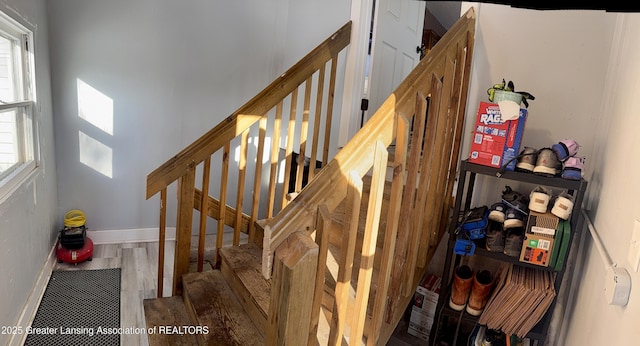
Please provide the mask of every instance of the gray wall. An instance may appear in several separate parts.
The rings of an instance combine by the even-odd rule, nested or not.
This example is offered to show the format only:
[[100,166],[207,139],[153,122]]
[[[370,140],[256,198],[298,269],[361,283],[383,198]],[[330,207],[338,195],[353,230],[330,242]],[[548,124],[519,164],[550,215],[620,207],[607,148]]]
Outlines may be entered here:
[[446,29],[447,29],[454,25],[457,20],[459,19],[461,10],[461,1],[426,1],[426,8],[432,15],[436,17],[439,23]]
[[611,34],[604,42],[591,42],[596,45],[611,46],[606,64],[600,67],[607,71],[601,105],[593,110],[595,118],[591,125],[595,130],[594,138],[594,150],[586,163],[594,169],[589,180],[591,197],[588,206],[593,222],[613,262],[629,271],[631,278],[631,294],[627,305],[623,307],[608,305],[604,294],[606,271],[602,260],[591,238],[587,237],[581,256],[584,260],[575,275],[576,281],[573,292],[573,306],[566,319],[566,345],[595,345],[599,344],[622,345],[637,344],[640,334],[637,323],[640,318],[640,275],[628,258],[634,222],[640,223],[640,205],[637,198],[640,194],[640,162],[635,158],[640,148],[640,137],[637,132],[640,127],[640,119],[637,112],[637,105],[640,86],[640,13],[606,15],[606,31]]
[[[183,5],[176,1],[86,1],[58,0],[49,3],[50,38],[57,150],[54,157],[49,74],[47,28],[43,0],[1,0],[0,8],[36,31],[36,61],[42,165],[36,176],[0,205],[0,259],[4,264],[0,272],[6,279],[0,285],[0,324],[14,325],[53,242],[64,211],[77,207],[86,210],[91,227],[102,229],[147,227],[156,226],[157,203],[144,200],[144,181],[146,174],[238,107],[273,78],[348,19],[348,5],[334,0],[326,8],[309,1],[273,1],[242,4],[199,1]],[[579,152],[588,157],[585,175],[590,182],[588,206],[593,209],[594,221],[614,261],[629,268],[626,258],[633,220],[640,218],[636,197],[640,191],[633,178],[639,162],[630,159],[639,146],[634,104],[639,90],[637,79],[640,17],[636,14],[621,15],[589,11],[532,11],[481,3],[478,10],[478,26],[468,113],[473,115],[478,102],[484,99],[487,86],[504,77],[516,81],[516,86],[536,94],[525,134],[525,144],[536,146],[548,145],[565,136],[578,139],[583,146]],[[591,241],[585,242],[584,265],[578,268],[573,308],[568,311],[568,324],[559,336],[561,344],[572,345],[609,343],[632,344],[639,336],[632,323],[638,319],[638,295],[634,287],[628,307],[613,307],[604,303],[602,262]],[[78,78],[113,100],[113,131],[111,135],[78,117]],[[111,178],[80,162],[79,131],[112,150]],[[487,202],[499,196],[499,190],[486,184]],[[100,149],[85,157],[85,162],[100,163]],[[56,209],[56,164],[60,204]],[[632,270],[632,280],[637,281],[637,273]]]
[[[640,148],[638,129],[637,103],[640,86],[638,79],[640,71],[640,15],[609,13],[602,11],[547,11],[518,9],[507,6],[481,3],[476,5],[478,15],[471,84],[467,112],[467,125],[462,157],[468,158],[471,126],[479,102],[486,99],[486,89],[503,78],[512,79],[517,89],[530,91],[537,99],[530,102],[529,113],[524,135],[524,144],[538,148],[550,145],[563,138],[574,138],[581,144],[579,155],[587,157],[584,174],[590,185],[583,208],[589,209],[604,246],[614,262],[631,272],[632,290],[628,305],[624,307],[608,305],[604,294],[605,266],[587,230],[576,259],[568,263],[567,282],[573,284],[566,294],[557,298],[568,306],[563,317],[559,315],[551,331],[551,345],[636,345],[640,332],[636,326],[640,315],[637,282],[640,278],[627,259],[634,220],[640,220],[640,208],[637,202],[640,188],[637,177],[640,166],[634,155]],[[498,200],[504,183],[488,177],[475,184],[480,197],[474,203],[489,204]],[[464,12],[469,3],[463,3]]]
[[[514,82],[516,90],[530,91],[537,98],[530,103],[522,145],[538,148],[549,147],[563,138],[573,138],[581,144],[580,156],[592,157],[595,147],[602,144],[594,141],[599,108],[601,104],[612,32],[611,23],[612,17],[603,11],[547,11],[512,8],[507,5],[479,4],[471,82],[467,110],[466,134],[463,138],[462,158],[468,158],[471,135],[479,101],[488,101],[486,89],[505,78]],[[497,187],[486,180],[478,186],[487,198],[477,202],[489,205],[499,199],[503,187]],[[588,180],[596,167],[588,159],[584,174]]]
[[[140,0],[134,1],[58,0],[49,3],[52,73],[58,170],[59,216],[68,210],[79,208],[85,211],[89,228],[96,230],[156,227],[158,222],[158,199],[145,200],[145,176],[234,111],[329,35],[349,20],[350,3],[336,0],[326,2],[277,0],[259,1],[214,1]],[[78,89],[79,79],[114,109],[106,115],[114,131],[106,131],[79,116]],[[214,174],[211,193],[216,193],[218,180]],[[94,114],[105,116],[99,108]]]
[[[0,202],[0,278],[0,326],[15,326],[34,284],[53,246],[57,233],[56,223],[57,219],[56,206],[57,201],[53,127],[48,50],[47,20],[44,0],[1,0],[0,5],[1,10],[34,32],[37,103],[35,114],[39,125],[38,133],[41,153],[41,164],[34,174],[5,200]],[[0,344],[6,344],[10,335],[0,335]]]

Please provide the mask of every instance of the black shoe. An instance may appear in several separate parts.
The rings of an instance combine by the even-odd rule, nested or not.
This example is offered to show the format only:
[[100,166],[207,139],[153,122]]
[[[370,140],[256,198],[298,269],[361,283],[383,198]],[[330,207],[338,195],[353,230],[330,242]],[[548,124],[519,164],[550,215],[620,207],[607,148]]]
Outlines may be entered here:
[[515,191],[509,186],[505,186],[505,189],[502,193],[502,202],[506,204],[508,208],[512,208],[520,212],[525,215],[529,214],[528,213],[528,208],[529,200],[526,196],[519,192]]
[[524,237],[524,228],[520,227],[515,228],[507,229],[507,233],[505,239],[505,244],[503,254],[513,257],[519,257],[522,249]]
[[491,252],[503,252],[504,248],[505,234],[502,223],[490,220],[486,233],[485,237],[486,241],[486,249]]

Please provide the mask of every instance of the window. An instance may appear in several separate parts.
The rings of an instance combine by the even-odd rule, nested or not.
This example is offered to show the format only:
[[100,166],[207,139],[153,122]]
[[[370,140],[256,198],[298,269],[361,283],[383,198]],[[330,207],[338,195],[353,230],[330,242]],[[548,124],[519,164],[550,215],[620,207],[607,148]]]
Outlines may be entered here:
[[4,14],[0,12],[0,200],[4,197],[13,189],[30,173],[36,168],[38,156],[36,128],[33,115],[35,98],[33,77],[32,32]]

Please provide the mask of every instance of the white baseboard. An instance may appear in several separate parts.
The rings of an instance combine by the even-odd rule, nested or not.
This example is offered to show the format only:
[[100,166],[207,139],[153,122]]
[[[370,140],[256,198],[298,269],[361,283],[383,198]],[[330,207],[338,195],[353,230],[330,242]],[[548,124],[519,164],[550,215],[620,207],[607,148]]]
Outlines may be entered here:
[[[143,242],[151,242],[158,241],[159,237],[159,232],[158,228],[141,228],[139,229],[109,230],[87,230],[87,236],[92,240],[94,244],[109,244]],[[165,233],[165,240],[175,240],[176,231],[175,227],[167,227]]]
[[[21,327],[24,332],[31,324],[35,316],[54,268],[57,262],[56,249],[57,241],[51,249],[47,259],[34,285],[29,297],[17,322],[16,327]],[[142,229],[110,230],[87,230],[87,236],[96,244],[132,243],[135,242],[149,242],[158,241],[159,237],[159,230],[156,228],[146,228]],[[13,335],[8,344],[18,346],[24,345],[27,335],[26,333],[22,333]],[[175,240],[176,231],[175,227],[166,227],[165,240]]]
[[[35,283],[27,301],[17,322],[16,326],[24,331],[30,326],[35,316],[45,291],[54,267],[57,262],[57,258],[55,250],[57,242],[52,248],[44,265]],[[8,345],[14,345],[18,346],[24,345],[28,333],[22,332],[24,333],[14,334],[13,336],[9,341]]]

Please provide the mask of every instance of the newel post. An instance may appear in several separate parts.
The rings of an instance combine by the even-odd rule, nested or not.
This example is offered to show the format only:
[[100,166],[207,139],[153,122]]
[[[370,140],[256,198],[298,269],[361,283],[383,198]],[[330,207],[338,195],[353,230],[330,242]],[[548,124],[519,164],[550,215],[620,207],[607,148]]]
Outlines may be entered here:
[[271,297],[269,310],[268,323],[266,334],[267,338],[266,345],[306,345],[309,335],[309,331],[317,266],[319,252],[318,246],[308,235],[299,231],[290,235],[283,244],[276,249],[274,256]]
[[178,211],[176,223],[176,242],[174,256],[173,291],[172,295],[178,295],[182,294],[182,276],[189,272],[189,260],[191,247],[192,221],[194,206],[195,182],[195,169],[191,169],[178,180]]

